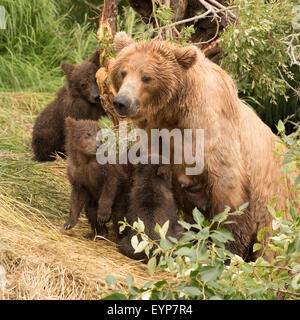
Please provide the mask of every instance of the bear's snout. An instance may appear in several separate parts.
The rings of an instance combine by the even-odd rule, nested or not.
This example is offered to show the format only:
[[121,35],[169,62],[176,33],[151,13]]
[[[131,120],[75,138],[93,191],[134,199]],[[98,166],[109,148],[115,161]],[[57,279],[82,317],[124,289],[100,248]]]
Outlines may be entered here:
[[120,117],[130,117],[135,110],[133,110],[135,105],[137,105],[137,103],[133,103],[133,102],[127,95],[121,94],[122,95],[118,95],[114,98],[113,103],[115,109]]
[[93,99],[94,97],[94,99],[98,104],[100,101],[100,97],[99,93],[95,93],[97,94],[94,94]]

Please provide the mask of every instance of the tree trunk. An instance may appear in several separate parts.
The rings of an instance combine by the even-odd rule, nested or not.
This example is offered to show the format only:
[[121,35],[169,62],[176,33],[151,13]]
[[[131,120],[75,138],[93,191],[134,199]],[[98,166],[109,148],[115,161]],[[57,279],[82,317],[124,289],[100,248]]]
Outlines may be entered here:
[[108,82],[108,73],[111,55],[110,54],[110,47],[111,41],[116,32],[117,13],[118,5],[121,0],[104,0],[103,10],[99,19],[99,27],[97,33],[97,37],[100,42],[100,68],[96,74],[96,78],[100,93],[101,104],[107,115],[113,123],[115,127],[118,125],[120,119],[118,117],[113,107],[113,103],[114,95],[111,87]]

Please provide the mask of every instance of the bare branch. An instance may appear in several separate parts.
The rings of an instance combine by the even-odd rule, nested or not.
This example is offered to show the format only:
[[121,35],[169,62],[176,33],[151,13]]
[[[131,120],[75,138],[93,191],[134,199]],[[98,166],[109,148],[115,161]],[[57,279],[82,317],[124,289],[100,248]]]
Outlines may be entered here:
[[102,6],[101,5],[97,6],[91,3],[86,0],[81,0],[84,4],[97,11],[100,11]]
[[294,44],[294,41],[300,38],[300,33],[293,33],[281,39],[280,41],[287,46],[287,52],[291,60],[291,63],[300,67],[300,54],[298,51],[298,55],[295,51],[300,48],[300,45],[298,45]]
[[[220,9],[225,9],[226,7],[220,3],[215,0],[208,0],[210,3],[214,5]],[[225,11],[235,20],[237,20],[237,18],[235,14],[230,10],[227,10],[229,11]]]
[[300,91],[298,88],[298,90],[293,87],[286,81],[281,72],[279,68],[277,68],[278,71],[281,78],[289,88],[293,90],[299,97],[300,93]]
[[[203,15],[196,16],[182,20],[178,21],[168,25],[160,27],[160,29],[170,28],[171,27],[186,23],[188,22],[197,21],[197,20],[206,18],[206,17],[212,12],[209,10],[202,14]],[[155,29],[153,30],[156,31],[159,29],[159,28]]]
[[[217,13],[222,12],[224,17],[225,14],[226,19],[229,23],[233,23],[238,20],[237,19],[237,18],[228,7],[226,7],[215,0],[198,0],[202,6],[208,10],[211,10],[214,15],[214,16],[218,16]],[[230,16],[229,18],[227,15],[227,14]],[[224,11],[220,11],[220,9],[222,10]]]

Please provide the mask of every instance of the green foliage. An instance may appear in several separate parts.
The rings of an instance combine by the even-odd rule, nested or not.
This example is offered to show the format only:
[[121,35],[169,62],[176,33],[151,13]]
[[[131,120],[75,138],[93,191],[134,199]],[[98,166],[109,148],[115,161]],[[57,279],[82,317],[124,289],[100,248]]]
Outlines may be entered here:
[[[234,4],[238,5],[238,11],[239,21],[237,25],[227,27],[221,37],[221,44],[224,50],[224,55],[220,65],[229,72],[237,84],[241,98],[255,109],[262,120],[276,133],[275,124],[281,119],[293,115],[296,122],[300,120],[300,105],[299,94],[294,93],[299,89],[300,77],[299,66],[293,65],[294,61],[291,57],[291,50],[294,50],[295,59],[299,53],[299,36],[294,36],[297,32],[291,24],[295,14],[293,7],[300,3],[296,0],[285,1],[281,0],[272,2],[257,0],[235,0]],[[287,124],[287,133],[293,132],[293,128],[291,124]]]
[[[292,11],[293,7],[298,4],[298,0],[293,0],[285,1],[281,0],[270,3],[266,1],[256,0],[235,0],[234,3],[238,5],[239,24],[236,26],[228,26],[221,37],[222,43],[226,53],[222,61],[222,66],[233,75],[237,82],[240,92],[264,100],[271,98],[271,101],[275,102],[278,94],[286,97],[286,92],[288,87],[284,80],[279,75],[278,68],[287,78],[292,78],[293,74],[290,72],[291,60],[288,54],[288,46],[284,43],[283,39],[293,33],[292,24],[292,19],[295,14]],[[294,45],[299,44],[299,38],[295,41]]]
[[[230,214],[228,209],[214,218],[212,222],[208,222],[196,208],[193,213],[195,223],[191,224],[181,221],[180,224],[185,228],[182,238],[178,240],[171,238],[166,239],[167,223],[163,227],[158,226],[154,229],[161,237],[161,241],[151,241],[143,232],[144,226],[142,221],[135,222],[134,226],[129,226],[126,221],[121,224],[122,228],[130,227],[143,237],[140,243],[134,235],[132,244],[136,252],[144,251],[149,253],[149,248],[157,247],[148,262],[148,271],[151,276],[159,270],[164,271],[160,280],[147,282],[141,287],[135,286],[133,277],[129,275],[126,280],[127,289],[125,293],[115,289],[112,293],[108,293],[108,289],[116,288],[117,282],[114,277],[107,282],[107,288],[98,293],[104,299],[147,299],[154,300],[173,299],[177,300],[188,299],[208,299],[212,300],[229,299],[300,299],[300,266],[296,260],[300,255],[300,218],[296,215],[292,221],[286,221],[275,216],[275,231],[269,246],[269,250],[280,253],[273,263],[269,263],[262,258],[258,258],[255,262],[247,263],[238,256],[231,253],[224,248],[226,243],[234,240],[230,232],[222,227],[223,222],[231,215],[242,214],[240,210]],[[284,266],[278,266],[277,262],[284,262]],[[259,243],[253,249],[260,249]]]
[[6,11],[6,29],[0,31],[0,89],[6,91],[21,91],[25,90],[42,91],[56,91],[63,83],[62,71],[59,66],[61,61],[65,60],[75,64],[80,62],[94,52],[97,47],[96,33],[92,23],[88,22],[87,17],[88,10],[82,15],[83,19],[82,24],[77,23],[71,13],[76,7],[77,2],[72,4],[67,1],[48,0],[43,2],[36,0],[20,0],[16,2],[12,1],[5,1],[1,3],[4,7]]
[[119,13],[117,17],[117,31],[124,31],[128,34],[127,35],[133,38],[140,39],[146,39],[145,33],[149,33],[149,31],[147,27],[143,22],[137,13],[131,7],[121,3],[121,5],[119,5]]
[[[294,180],[294,186],[295,190],[300,190],[300,124],[292,122],[296,129],[294,132],[289,135],[286,135],[286,126],[287,122],[291,122],[286,120],[284,122],[280,120],[277,125],[278,131],[281,137],[281,141],[283,141],[278,143],[281,150],[283,150],[282,146],[284,145],[288,151],[280,153],[283,159],[283,166],[282,171],[291,174]],[[300,197],[298,201],[300,204]]]

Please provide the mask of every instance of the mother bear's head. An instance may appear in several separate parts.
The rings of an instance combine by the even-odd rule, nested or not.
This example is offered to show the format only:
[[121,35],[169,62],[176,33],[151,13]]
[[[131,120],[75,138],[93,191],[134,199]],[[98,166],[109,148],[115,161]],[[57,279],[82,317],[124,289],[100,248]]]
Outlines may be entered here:
[[168,42],[155,40],[136,42],[130,38],[123,31],[116,34],[114,41],[114,49],[118,56],[113,63],[110,72],[110,76],[111,82],[117,94],[114,100],[114,106],[116,111],[120,117],[138,118],[150,113],[155,113],[161,108],[179,96],[184,86],[184,75],[190,67],[196,63],[199,52],[195,46],[181,47]]

